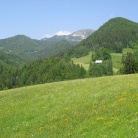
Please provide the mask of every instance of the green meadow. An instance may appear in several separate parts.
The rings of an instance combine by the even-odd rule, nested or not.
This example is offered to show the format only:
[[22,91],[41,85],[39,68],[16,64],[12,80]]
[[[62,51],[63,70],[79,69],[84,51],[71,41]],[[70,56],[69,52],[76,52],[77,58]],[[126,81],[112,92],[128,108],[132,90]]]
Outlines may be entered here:
[[3,138],[65,138],[135,138],[138,134],[138,73],[133,75],[124,75],[107,77],[93,78],[84,79],[67,81],[32,86],[19,88],[10,90],[0,91],[0,137]]
[[[90,62],[91,60],[92,52],[89,53],[89,54],[83,57],[77,58],[72,58],[73,62],[76,64],[82,65],[86,70],[87,71],[88,71]],[[112,60],[113,64],[113,69],[114,73],[118,73],[117,72],[120,68],[122,65],[121,61],[122,63],[122,54],[120,53],[111,53]]]
[[78,58],[72,58],[73,62],[76,64],[82,65],[87,71],[89,69],[89,65],[91,60],[92,52],[89,52],[89,54],[85,56]]
[[[113,66],[113,70],[114,74],[116,74],[122,66],[122,53],[111,53],[112,60]],[[86,70],[87,71],[88,71],[90,62],[91,60],[92,52],[89,52],[89,54],[83,57],[77,58],[72,58],[73,62],[76,64],[82,65]],[[132,54],[134,51],[134,50],[130,48],[124,48],[123,51],[123,53],[131,52]]]
[[117,72],[122,66],[122,54],[120,53],[111,53],[112,60],[113,66],[113,72],[116,73],[117,73]]

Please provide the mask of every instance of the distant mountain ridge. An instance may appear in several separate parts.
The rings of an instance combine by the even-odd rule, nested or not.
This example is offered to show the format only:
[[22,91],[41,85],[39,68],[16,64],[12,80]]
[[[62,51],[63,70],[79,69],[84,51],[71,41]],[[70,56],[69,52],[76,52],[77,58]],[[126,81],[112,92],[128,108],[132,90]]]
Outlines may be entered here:
[[15,55],[21,58],[24,62],[40,58],[46,58],[54,55],[59,53],[60,52],[72,47],[79,43],[82,39],[86,37],[94,31],[89,29],[86,29],[84,30],[77,31],[71,34],[72,35],[58,36],[56,35],[50,38],[46,38],[41,40],[31,39],[30,37],[23,35],[18,35],[4,39],[0,39],[0,50],[2,50],[2,51],[10,54]]
[[87,38],[87,37],[95,32],[95,30],[91,29],[82,29],[84,30],[79,30],[75,32],[71,33],[73,34],[65,35],[55,35],[49,38],[44,38],[41,40],[46,41],[57,41],[66,40],[72,44],[77,44],[84,39]]
[[50,38],[45,38],[41,40],[38,40],[32,39],[23,35],[19,35],[5,39],[1,39],[0,42],[0,50],[2,50],[10,53],[25,57],[26,59],[31,60],[38,59],[39,57],[44,58],[46,58],[50,56],[53,56],[66,50],[66,49],[70,49],[67,51],[69,52],[64,55],[78,57],[86,55],[91,50],[95,50],[102,47],[102,48],[106,48],[111,52],[115,52],[119,53],[122,52],[122,49],[127,47],[132,48],[136,46],[138,46],[138,23],[132,21],[121,17],[117,17],[111,19],[104,24],[97,30],[95,31],[91,29],[86,29],[77,31],[69,35],[60,36],[56,35]]

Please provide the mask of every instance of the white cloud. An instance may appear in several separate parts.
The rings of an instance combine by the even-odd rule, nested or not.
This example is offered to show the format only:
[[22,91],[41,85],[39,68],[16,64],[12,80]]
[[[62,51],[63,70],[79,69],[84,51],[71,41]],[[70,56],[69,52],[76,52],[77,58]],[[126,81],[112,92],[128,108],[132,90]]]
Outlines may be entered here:
[[49,38],[53,36],[54,35],[47,34],[42,37],[44,38]]
[[71,34],[71,32],[65,31],[60,31],[55,34],[56,35],[67,35]]
[[58,31],[57,33],[53,34],[47,34],[42,37],[45,38],[49,38],[54,36],[55,35],[59,35],[60,36],[64,35],[68,35],[72,33],[68,31]]

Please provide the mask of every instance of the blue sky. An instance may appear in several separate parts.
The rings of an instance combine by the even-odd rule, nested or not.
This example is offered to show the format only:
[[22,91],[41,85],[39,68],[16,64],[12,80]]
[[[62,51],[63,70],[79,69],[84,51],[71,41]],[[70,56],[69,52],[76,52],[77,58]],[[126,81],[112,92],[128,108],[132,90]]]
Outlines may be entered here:
[[60,34],[68,32],[73,32],[82,29],[96,29],[96,30],[111,18],[118,17],[122,17],[126,18],[135,22],[138,22],[138,0],[0,0],[0,39],[1,39],[13,36],[18,34],[22,34],[30,37],[36,39],[40,39],[46,36],[55,34],[56,33],[60,31]]

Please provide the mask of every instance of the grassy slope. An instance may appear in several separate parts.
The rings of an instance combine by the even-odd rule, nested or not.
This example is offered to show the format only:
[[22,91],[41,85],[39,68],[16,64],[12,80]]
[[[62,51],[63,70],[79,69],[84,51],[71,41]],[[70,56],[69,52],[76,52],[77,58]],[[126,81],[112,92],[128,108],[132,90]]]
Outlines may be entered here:
[[[111,53],[112,60],[113,64],[113,70],[115,74],[121,67],[122,65],[122,54],[120,53]],[[86,56],[78,58],[72,58],[72,59],[75,64],[79,64],[82,65],[87,71],[89,68],[89,64],[91,60],[91,58],[92,52],[91,52]],[[123,53],[132,52],[133,54],[134,50],[130,48],[124,48],[123,51]]]
[[72,58],[72,59],[75,64],[79,64],[83,66],[86,70],[88,70],[91,59],[92,52],[88,52],[90,53],[86,56],[78,58]]
[[133,75],[115,76],[109,77],[105,77],[90,79],[86,79],[76,80],[39,85],[27,87],[4,91],[0,91],[0,132],[1,138],[17,138],[43,137],[50,138],[65,138],[69,137],[78,138],[82,137],[93,138],[129,138],[127,137],[135,138],[138,133],[138,74]]
[[[122,66],[122,54],[120,53],[111,53],[112,60],[113,64],[113,71],[116,73]],[[124,48],[123,51],[123,53],[131,52],[132,54],[134,51],[134,50],[130,48]]]
[[120,53],[111,53],[112,60],[113,66],[113,70],[115,73],[121,68],[122,64],[122,54]]
[[[72,59],[75,64],[79,64],[82,65],[87,71],[89,68],[89,66],[91,59],[92,52],[91,52],[86,56],[78,58],[72,58]],[[113,64],[113,71],[116,72],[119,70],[122,64],[121,62],[122,58],[122,54],[118,53],[111,53]]]

